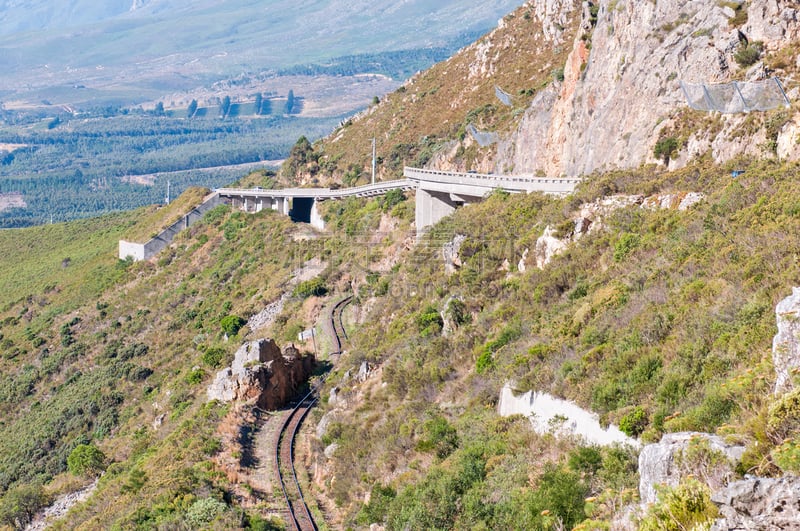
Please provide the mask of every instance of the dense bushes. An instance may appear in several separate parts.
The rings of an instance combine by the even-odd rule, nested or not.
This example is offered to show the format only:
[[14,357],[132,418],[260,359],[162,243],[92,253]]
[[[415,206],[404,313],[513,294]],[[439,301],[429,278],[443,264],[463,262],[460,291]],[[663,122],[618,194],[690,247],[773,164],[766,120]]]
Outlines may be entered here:
[[323,296],[328,292],[328,288],[325,285],[324,279],[320,277],[314,277],[316,278],[301,282],[294,288],[293,293],[294,297],[305,298],[313,296]]
[[106,458],[102,451],[95,446],[90,444],[80,444],[72,451],[67,459],[67,467],[70,472],[77,475],[97,476],[105,469],[106,462]]
[[220,326],[224,333],[230,336],[236,335],[239,331],[247,322],[246,320],[239,316],[233,315],[227,315],[220,320]]
[[[476,486],[457,496],[458,516],[453,526],[503,528],[503,522],[525,521],[530,527],[543,526],[554,509],[538,504],[543,493],[523,495],[515,491],[510,453],[521,451],[500,434],[482,435],[465,420],[485,408],[493,412],[501,386],[511,379],[524,389],[550,390],[596,410],[605,422],[616,423],[627,433],[651,442],[667,431],[724,429],[752,442],[747,468],[797,469],[799,451],[789,402],[773,410],[773,428],[768,428],[769,383],[774,376],[767,362],[775,323],[771,309],[794,282],[791,248],[799,244],[800,218],[793,189],[800,180],[800,167],[794,164],[759,163],[748,165],[740,161],[735,166],[748,170],[732,182],[728,169],[697,166],[669,174],[650,167],[645,171],[610,173],[587,180],[573,198],[547,203],[534,196],[493,195],[481,203],[456,211],[452,218],[433,228],[403,264],[379,277],[406,298],[377,297],[376,315],[354,334],[352,352],[357,357],[384,360],[382,380],[386,385],[370,399],[382,409],[367,406],[340,421],[344,432],[360,445],[355,449],[342,437],[336,459],[349,469],[370,461],[369,478],[353,477],[337,465],[337,492],[343,507],[376,484],[370,478],[390,476],[397,469],[409,470],[387,485],[398,494],[383,506],[406,505],[385,511],[387,522],[437,524],[426,515],[424,499],[433,483],[445,482],[453,459],[478,441],[510,448],[490,457],[485,480],[512,484]],[[705,192],[707,200],[686,211],[624,208],[604,218],[604,228],[572,244],[543,270],[510,271],[503,263],[516,264],[548,225],[556,226],[583,203],[609,193],[653,193],[660,190]],[[577,458],[552,464],[580,476],[593,501],[582,509],[590,520],[607,520],[635,484],[636,460],[624,452],[614,458],[603,449],[601,459],[589,451]],[[443,405],[439,415],[456,430],[457,448],[440,462],[425,431],[431,401]],[[457,234],[466,237],[459,252],[462,267],[446,275],[439,250]],[[497,510],[482,513],[470,501],[491,491],[510,498],[492,501]],[[442,307],[445,323],[454,320],[448,304],[459,299],[463,323],[438,334]],[[539,513],[523,514],[522,506],[539,508]],[[529,485],[537,492],[543,471]],[[514,519],[499,514],[517,511]],[[431,457],[437,465],[425,468]]]

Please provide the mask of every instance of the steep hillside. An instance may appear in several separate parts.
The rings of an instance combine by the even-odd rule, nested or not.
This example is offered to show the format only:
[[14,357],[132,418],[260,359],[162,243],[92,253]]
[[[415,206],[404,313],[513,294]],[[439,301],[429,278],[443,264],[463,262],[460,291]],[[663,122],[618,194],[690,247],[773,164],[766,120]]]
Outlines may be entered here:
[[[0,309],[0,370],[4,376],[0,392],[0,492],[0,525],[24,526],[40,505],[89,484],[101,471],[105,471],[88,502],[65,521],[64,528],[149,528],[160,526],[198,525],[213,520],[218,528],[246,527],[264,529],[269,518],[281,513],[273,500],[245,482],[250,443],[238,435],[251,429],[247,419],[254,404],[244,409],[206,400],[206,389],[217,371],[230,364],[234,352],[245,339],[272,337],[283,347],[295,342],[299,331],[319,324],[325,302],[340,295],[356,272],[381,256],[364,254],[348,243],[354,232],[372,233],[390,210],[407,220],[393,222],[400,234],[408,230],[407,201],[397,203],[353,201],[343,204],[339,217],[351,232],[322,235],[269,211],[250,216],[218,206],[152,263],[134,263],[113,259],[120,236],[156,230],[174,214],[170,209],[136,211],[131,214],[1,233],[3,299]],[[277,300],[283,306],[270,318],[258,318]],[[320,355],[331,350],[327,338],[319,340]],[[314,347],[299,345],[303,356],[312,355]],[[197,190],[175,202],[184,205]],[[280,392],[290,396],[298,389],[289,387]],[[213,506],[207,521],[202,507]],[[303,280],[316,286],[308,292]]]
[[[568,198],[494,192],[481,203],[463,207],[422,235],[411,232],[415,209],[409,193],[325,202],[320,208],[328,229],[319,231],[267,210],[252,215],[217,206],[148,263],[113,259],[117,238],[154,233],[204,192],[193,189],[171,207],[0,233],[0,525],[20,528],[59,494],[88,495],[53,525],[57,529],[271,529],[287,527],[278,487],[269,477],[271,436],[281,413],[261,409],[305,387],[275,369],[277,346],[298,366],[317,365],[309,384],[320,385],[321,397],[295,449],[300,476],[316,519],[333,529],[709,529],[716,516],[736,505],[720,491],[751,475],[762,485],[787,484],[783,505],[744,503],[742,513],[799,506],[792,476],[800,471],[800,346],[773,345],[777,306],[799,282],[800,202],[794,107],[732,116],[690,111],[672,92],[678,79],[742,79],[748,72],[737,64],[761,58],[784,76],[794,73],[796,12],[782,2],[604,2],[583,6],[567,0],[532,0],[502,20],[497,30],[416,78],[315,145],[301,138],[283,169],[283,179],[364,183],[371,138],[376,137],[382,178],[398,177],[404,163],[446,168],[581,174],[585,180]],[[521,414],[501,415],[500,397],[529,391],[552,394],[596,414],[601,425],[617,425],[630,444],[601,445],[574,435],[569,417],[553,416],[542,431]],[[348,295],[345,353],[335,356],[323,325],[333,304]],[[234,358],[234,352],[268,337],[271,360]],[[468,126],[497,135],[498,142],[480,148]],[[263,172],[243,177],[242,183],[270,187],[274,177]],[[784,302],[777,317],[796,327]],[[314,328],[315,341],[301,342],[297,334]]]
[[[624,505],[634,500],[638,481],[635,449],[618,447],[601,448],[571,436],[536,435],[521,417],[499,418],[496,408],[502,386],[509,381],[518,391],[543,391],[573,400],[646,442],[658,441],[664,432],[714,431],[747,448],[737,473],[776,475],[797,470],[798,463],[782,447],[798,443],[795,428],[777,437],[765,427],[775,415],[771,391],[775,378],[770,350],[775,329],[774,308],[797,281],[796,246],[798,165],[739,161],[746,174],[731,180],[730,167],[691,167],[668,174],[651,167],[633,173],[614,173],[590,179],[573,197],[561,200],[496,194],[483,203],[465,208],[438,226],[396,269],[376,277],[375,288],[361,292],[361,304],[372,309],[355,327],[350,354],[328,385],[328,402],[317,428],[316,488],[342,511],[336,526],[382,524],[388,529],[430,528],[555,529],[559,518],[568,529],[589,518],[582,529],[608,529]],[[613,192],[618,203],[593,230],[571,243],[540,270],[533,253],[546,226],[557,227],[562,237],[574,234],[579,211]],[[626,206],[620,194],[676,194],[701,191],[707,199],[683,211],[660,198]],[[639,525],[651,530],[662,517],[652,513]],[[354,378],[360,367],[368,367],[365,377]],[[610,528],[625,526],[624,517]]]
[[[530,1],[504,19],[495,31],[414,79],[319,144],[305,175],[350,180],[368,171],[370,138],[376,137],[382,178],[397,178],[403,164],[451,169],[578,176],[602,169],[634,168],[644,163],[665,163],[674,170],[708,154],[718,164],[744,152],[757,157],[798,158],[796,104],[760,113],[714,114],[689,109],[679,82],[712,84],[734,81],[757,81],[773,75],[782,79],[791,101],[797,97],[795,53],[800,25],[795,8],[789,2],[701,2],[674,0],[665,2],[601,1],[582,6],[578,1]],[[497,132],[498,141],[482,148],[464,128],[471,123],[481,132]],[[494,94],[497,86],[511,96],[511,107]],[[736,95],[732,86],[726,95]]]
[[[546,10],[543,6],[529,2],[502,19],[498,28],[462,50],[453,57],[414,77],[402,87],[335,131],[306,158],[312,159],[300,173],[301,177],[323,180],[335,179],[350,183],[366,177],[370,162],[372,137],[376,139],[379,177],[386,179],[399,177],[404,164],[423,166],[444,149],[452,153],[448,166],[459,169],[489,169],[493,147],[482,148],[472,141],[466,127],[472,124],[478,129],[509,134],[537,93],[561,77],[572,39],[580,23],[580,12],[574,3],[556,2]],[[498,89],[509,95],[511,105],[506,105],[496,95]],[[297,170],[297,163],[290,159],[285,173],[292,174]]]

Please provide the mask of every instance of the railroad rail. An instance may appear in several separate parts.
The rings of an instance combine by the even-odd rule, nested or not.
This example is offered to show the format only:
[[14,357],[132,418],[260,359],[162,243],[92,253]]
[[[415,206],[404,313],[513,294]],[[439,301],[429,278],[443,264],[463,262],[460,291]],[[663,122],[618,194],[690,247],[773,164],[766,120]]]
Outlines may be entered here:
[[[299,483],[294,465],[294,447],[297,434],[302,423],[310,410],[318,401],[317,392],[319,386],[314,386],[298,403],[286,417],[280,429],[276,439],[274,452],[275,458],[275,468],[290,518],[291,527],[296,531],[317,531],[318,527],[305,500]],[[351,295],[335,303],[331,311],[329,324],[332,332],[333,346],[335,350],[331,355],[339,355],[342,350],[342,340],[347,338],[342,319],[342,310],[353,300]]]
[[305,501],[296,473],[294,465],[294,446],[297,433],[302,422],[310,410],[317,403],[316,387],[303,396],[284,421],[277,438],[275,450],[275,466],[285,501],[288,507],[292,528],[298,531],[317,531],[318,528]]
[[334,349],[331,355],[337,355],[341,354],[343,346],[342,343],[342,339],[347,339],[347,334],[342,321],[342,314],[344,309],[352,300],[353,296],[351,295],[337,302],[332,308],[330,318],[330,322],[332,334],[333,346]]

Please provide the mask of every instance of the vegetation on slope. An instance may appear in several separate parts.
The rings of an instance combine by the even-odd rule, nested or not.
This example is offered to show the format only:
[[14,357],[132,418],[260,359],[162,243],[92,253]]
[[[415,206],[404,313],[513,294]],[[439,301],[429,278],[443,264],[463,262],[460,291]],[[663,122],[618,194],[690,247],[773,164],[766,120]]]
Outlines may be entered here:
[[[206,402],[205,389],[216,370],[230,362],[234,350],[251,332],[244,322],[290,289],[287,284],[294,272],[314,256],[334,264],[319,277],[334,298],[349,285],[348,274],[354,261],[366,267],[376,258],[349,244],[355,234],[372,233],[388,211],[410,212],[401,196],[397,201],[353,199],[341,206],[339,219],[352,230],[324,238],[269,210],[251,216],[220,205],[176,239],[174,246],[164,251],[153,264],[115,260],[117,240],[121,234],[155,230],[171,216],[171,209],[146,210],[83,221],[2,232],[4,305],[0,309],[1,372],[5,375],[0,391],[0,524],[23,525],[38,508],[57,494],[84,484],[104,469],[96,494],[63,523],[64,528],[142,528],[179,525],[266,528],[269,504],[242,513],[239,486],[213,460],[221,448],[220,430],[231,429],[228,406]],[[294,341],[298,331],[315,324],[304,312],[303,296],[290,298],[268,333],[280,342]],[[184,205],[202,191],[194,190],[175,202]]]
[[[250,331],[246,326],[223,337],[231,315],[239,324],[285,292],[293,271],[316,255],[330,264],[318,281],[334,298],[354,284],[358,295],[353,307],[372,308],[353,335],[350,353],[331,382],[346,397],[364,393],[360,406],[337,414],[319,446],[338,443],[323,491],[343,509],[343,524],[361,526],[377,521],[391,528],[551,528],[557,520],[573,526],[588,518],[606,524],[620,506],[635,497],[636,453],[620,447],[602,449],[533,432],[525,419],[498,417],[494,405],[505,381],[571,398],[652,441],[668,430],[714,430],[749,445],[742,471],[776,474],[799,467],[793,451],[799,443],[792,403],[769,410],[770,340],[774,332],[773,306],[795,282],[794,254],[800,214],[794,191],[800,177],[798,165],[739,161],[746,173],[732,180],[729,167],[696,166],[672,174],[653,169],[593,176],[571,197],[563,199],[496,193],[481,204],[467,207],[436,227],[393,267],[386,266],[387,250],[398,252],[413,211],[404,196],[327,202],[323,212],[331,232],[320,238],[275,213],[243,214],[220,206],[184,233],[153,264],[114,261],[115,238],[137,222],[154,228],[160,221],[147,212],[1,233],[31,251],[15,266],[6,252],[6,300],[0,319],[3,345],[0,440],[1,517],[8,523],[20,522],[19,497],[39,503],[75,484],[66,469],[82,470],[84,482],[104,468],[97,492],[69,516],[65,526],[140,528],[204,521],[220,527],[265,525],[266,507],[238,512],[239,488],[214,462],[229,408],[205,401],[205,385]],[[609,193],[703,190],[708,200],[685,212],[624,208],[605,220],[605,229],[582,238],[543,270],[517,271],[515,265],[547,225],[559,226],[578,205]],[[269,333],[285,342],[310,325],[305,291],[289,301]],[[440,248],[456,234],[467,236],[460,252],[462,266],[448,277],[444,271]],[[340,375],[365,360],[380,370],[362,386]],[[101,256],[68,249],[79,236],[100,241]],[[391,218],[401,232],[376,233]],[[26,277],[20,274],[40,262],[48,267]],[[87,454],[103,456],[80,468]]]
[[[535,389],[570,398],[651,442],[667,431],[716,431],[749,447],[739,473],[777,474],[798,469],[792,450],[800,441],[798,430],[777,436],[767,431],[772,373],[770,349],[775,327],[773,307],[796,283],[796,236],[800,223],[800,208],[794,191],[800,179],[799,165],[741,161],[722,168],[701,163],[676,173],[661,173],[654,169],[593,176],[571,197],[560,200],[497,193],[485,202],[459,211],[436,228],[395,271],[379,277],[392,295],[361,294],[376,310],[354,335],[350,357],[341,372],[366,360],[381,369],[364,387],[340,377],[330,381],[344,399],[358,400],[358,407],[337,411],[322,444],[338,443],[324,491],[346,512],[345,523],[383,522],[390,528],[551,528],[556,517],[569,526],[589,517],[606,523],[636,487],[635,459],[623,449],[599,449],[574,441],[530,434],[525,421],[498,418],[494,409],[503,383],[513,381],[520,390]],[[624,208],[606,219],[604,229],[583,238],[543,269],[514,270],[525,249],[531,249],[545,225],[557,226],[580,204],[611,193],[646,193],[681,190],[706,192],[707,200],[688,211]],[[445,274],[439,248],[456,234],[466,235],[460,254],[463,266],[449,277]],[[452,320],[452,300],[460,300],[466,311],[455,330],[443,335],[440,324],[424,317],[432,310]],[[746,167],[746,174],[732,180],[732,168]]]
[[[324,141],[316,144],[313,151],[301,161],[288,160],[283,170],[287,177],[293,177],[299,168],[300,177],[322,180],[334,180],[349,185],[366,182],[371,162],[371,141],[375,137],[379,176],[384,180],[401,176],[403,165],[424,166],[436,152],[452,141],[459,142],[457,161],[464,170],[469,169],[494,147],[481,148],[473,142],[465,142],[468,136],[466,128],[471,123],[480,130],[509,131],[541,88],[563,76],[563,68],[569,49],[568,45],[543,45],[542,29],[530,12],[530,6],[523,6],[505,17],[503,25],[447,60],[433,66],[366,111],[356,120],[348,120]],[[569,41],[579,23],[579,14],[574,12],[564,31],[565,41]],[[511,95],[512,105],[507,107],[495,94],[496,86]],[[483,57],[480,50],[489,46],[488,57]]]

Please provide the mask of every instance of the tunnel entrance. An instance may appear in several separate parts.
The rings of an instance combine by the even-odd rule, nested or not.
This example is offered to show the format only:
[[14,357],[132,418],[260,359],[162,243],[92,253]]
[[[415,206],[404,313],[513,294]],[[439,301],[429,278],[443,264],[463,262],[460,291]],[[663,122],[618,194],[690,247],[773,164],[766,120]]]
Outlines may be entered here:
[[293,222],[311,223],[311,213],[314,202],[314,198],[293,198],[292,203],[292,207],[289,212],[289,215]]

